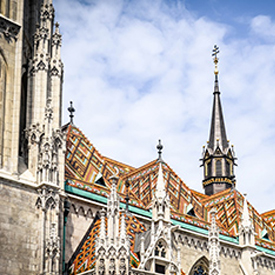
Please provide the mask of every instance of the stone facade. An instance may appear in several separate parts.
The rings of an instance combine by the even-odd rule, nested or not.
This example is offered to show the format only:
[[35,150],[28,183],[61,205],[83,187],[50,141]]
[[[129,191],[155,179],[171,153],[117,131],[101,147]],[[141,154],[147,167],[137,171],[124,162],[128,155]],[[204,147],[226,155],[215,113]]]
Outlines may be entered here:
[[38,274],[39,270],[41,255],[40,247],[41,233],[39,229],[41,223],[39,213],[35,207],[37,196],[36,190],[30,187],[11,180],[9,181],[1,179],[0,186],[0,192],[1,196],[0,207],[1,211],[0,218],[1,237],[0,238],[1,245],[0,246],[0,274]]

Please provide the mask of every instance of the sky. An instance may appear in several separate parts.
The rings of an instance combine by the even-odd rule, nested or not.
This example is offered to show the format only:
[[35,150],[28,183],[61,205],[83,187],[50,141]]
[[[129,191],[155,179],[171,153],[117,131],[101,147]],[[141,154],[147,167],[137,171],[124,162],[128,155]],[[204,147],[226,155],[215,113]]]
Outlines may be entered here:
[[248,194],[248,199],[257,210],[261,213],[275,208],[274,198],[275,194],[275,1],[198,0],[53,0],[62,37],[62,57],[65,67],[63,91],[63,124],[69,121],[67,108],[71,99],[76,109],[74,124],[79,127],[101,154],[135,167],[139,167],[157,158],[156,146],[160,138],[164,147],[162,157],[190,188],[202,192],[202,171],[200,160],[203,146],[208,141],[213,98],[214,66],[211,54],[214,44],[220,47],[219,62],[219,81],[227,134],[238,158],[236,170],[237,190]]

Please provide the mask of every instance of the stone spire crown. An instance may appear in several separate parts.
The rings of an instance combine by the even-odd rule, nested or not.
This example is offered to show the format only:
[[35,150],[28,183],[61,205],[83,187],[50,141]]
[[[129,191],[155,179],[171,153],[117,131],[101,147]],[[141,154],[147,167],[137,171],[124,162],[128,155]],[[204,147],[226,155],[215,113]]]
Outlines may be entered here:
[[209,140],[207,146],[203,148],[202,160],[204,168],[204,173],[203,186],[205,189],[205,194],[211,195],[229,188],[233,188],[235,185],[235,177],[234,173],[235,159],[236,161],[233,145],[231,149],[227,137],[221,102],[218,78],[219,71],[218,68],[218,57],[219,49],[215,44],[213,52],[215,68],[214,73],[215,77],[214,90],[213,96],[214,95],[212,115],[210,127],[210,133]]
[[215,73],[214,93],[214,97],[212,115],[210,130],[210,135],[209,139],[208,148],[210,148],[214,150],[218,147],[219,147],[224,150],[228,148],[229,144],[227,138],[225,125],[222,108],[220,97],[220,94],[218,78],[219,71],[218,70],[218,59],[217,54],[219,53],[219,49],[215,44],[213,52],[215,67],[214,75]]

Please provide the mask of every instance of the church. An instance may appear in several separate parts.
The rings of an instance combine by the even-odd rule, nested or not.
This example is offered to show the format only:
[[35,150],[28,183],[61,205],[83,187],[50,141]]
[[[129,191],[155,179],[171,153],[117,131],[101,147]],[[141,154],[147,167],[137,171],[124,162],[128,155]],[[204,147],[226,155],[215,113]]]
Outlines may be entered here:
[[156,158],[138,168],[104,156],[74,123],[74,109],[72,101],[68,109],[70,120],[66,125],[61,125],[62,101],[62,90],[64,67],[60,56],[62,40],[52,0],[2,0],[0,4],[0,200],[0,275],[57,275],[61,274],[74,275],[79,274],[92,275],[148,275],[155,274],[178,275],[275,275],[275,210],[259,213],[237,188],[234,170],[237,160],[234,148],[228,141],[219,86],[218,47],[214,46],[213,103],[208,142],[203,149],[201,161],[203,172],[202,182],[204,194],[191,189],[164,160],[163,146],[160,139],[156,145]]

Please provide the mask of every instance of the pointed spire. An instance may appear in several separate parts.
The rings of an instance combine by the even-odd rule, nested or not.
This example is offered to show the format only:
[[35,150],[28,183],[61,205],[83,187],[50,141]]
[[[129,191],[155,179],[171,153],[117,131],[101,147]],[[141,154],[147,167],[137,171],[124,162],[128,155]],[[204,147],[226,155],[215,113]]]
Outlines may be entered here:
[[159,169],[157,182],[156,187],[156,196],[158,199],[162,199],[166,196],[165,185],[163,174],[162,165],[161,161],[159,164]]
[[239,228],[239,241],[240,245],[245,246],[251,246],[251,247],[255,246],[255,238],[254,227],[250,218],[249,213],[248,205],[246,197],[246,194],[244,194],[243,212]]
[[220,255],[219,257],[220,250],[219,235],[219,231],[216,222],[216,210],[214,207],[210,212],[211,222],[211,226],[209,232],[209,260],[210,258],[209,267],[209,275],[220,275]]
[[208,148],[210,148],[213,150],[217,148],[218,144],[224,149],[228,148],[228,143],[223,115],[221,103],[220,99],[220,95],[218,79],[218,58],[217,56],[219,52],[219,48],[215,45],[213,51],[214,60],[215,66],[214,75],[215,73],[214,94],[213,92],[214,96],[213,107],[211,125],[210,130],[210,134]]
[[218,68],[218,58],[219,48],[215,45],[213,50],[213,54],[215,67],[214,73],[215,75],[213,108],[210,129],[210,133],[206,148],[203,148],[202,158],[204,170],[204,174],[203,185],[205,190],[205,194],[211,195],[224,190],[235,186],[235,180],[234,169],[236,157],[235,157],[234,153],[229,146],[229,141],[227,138],[225,125],[220,97],[218,78],[219,71]]
[[246,199],[247,194],[244,194],[244,199],[243,212],[241,221],[241,225],[244,227],[249,227],[251,226],[251,222],[249,214],[248,206],[247,201],[247,197]]

